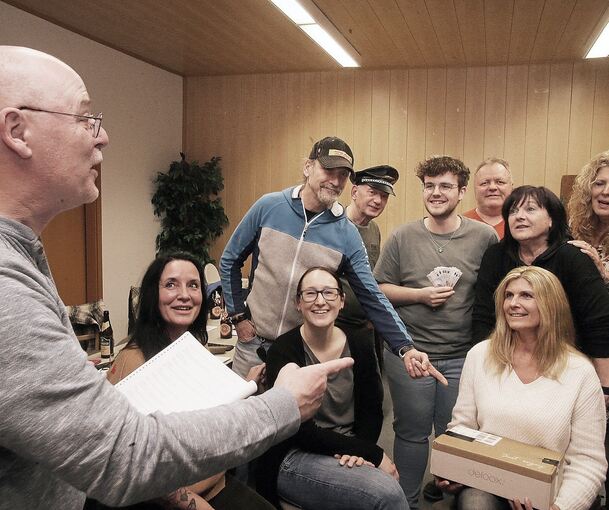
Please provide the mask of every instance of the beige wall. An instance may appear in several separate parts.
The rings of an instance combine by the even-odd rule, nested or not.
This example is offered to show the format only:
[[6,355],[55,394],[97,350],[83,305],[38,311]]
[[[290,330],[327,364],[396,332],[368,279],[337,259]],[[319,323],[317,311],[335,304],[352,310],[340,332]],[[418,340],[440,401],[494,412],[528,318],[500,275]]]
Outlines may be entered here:
[[110,310],[115,334],[119,338],[126,334],[128,289],[140,280],[144,270],[154,256],[154,242],[158,229],[150,202],[153,176],[159,171],[166,171],[171,161],[179,158],[182,142],[182,78],[142,62],[89,40],[0,2],[0,44],[24,45],[50,53],[67,62],[83,77],[93,101],[93,109],[104,112],[104,126],[110,135],[110,145],[104,152],[102,179],[102,216],[104,300]]
[[[205,160],[214,155],[222,156],[226,188],[223,197],[230,223],[229,231],[215,244],[214,257],[218,257],[231,232],[250,205],[264,193],[285,188],[300,180],[303,160],[316,140],[327,135],[335,134],[345,139],[353,148],[356,168],[385,163],[395,165],[402,175],[387,209],[379,221],[384,237],[399,224],[421,216],[423,212],[419,180],[413,175],[416,163],[428,155],[444,153],[461,158],[472,169],[486,156],[496,155],[510,160],[516,184],[546,185],[559,194],[561,174],[576,173],[590,156],[609,147],[609,59],[570,64],[377,71],[350,71],[195,78],[187,78],[185,85],[185,147],[189,157]],[[470,188],[463,205],[466,209],[473,206],[473,192]],[[342,203],[348,203],[348,195],[343,194]]]

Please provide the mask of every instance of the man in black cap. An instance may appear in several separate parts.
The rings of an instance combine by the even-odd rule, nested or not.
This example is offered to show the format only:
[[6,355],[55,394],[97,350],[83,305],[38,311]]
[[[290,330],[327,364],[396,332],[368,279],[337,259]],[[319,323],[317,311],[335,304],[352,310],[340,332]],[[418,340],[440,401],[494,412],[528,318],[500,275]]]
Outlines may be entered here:
[[380,254],[380,231],[374,219],[381,215],[387,204],[389,195],[395,196],[393,186],[399,178],[399,173],[394,167],[387,165],[379,165],[356,172],[350,178],[353,184],[351,192],[351,203],[346,210],[347,216],[357,228],[361,236],[367,251],[371,268],[372,270]]
[[[379,227],[374,220],[384,211],[390,194],[395,196],[393,186],[399,178],[399,173],[394,167],[387,165],[378,165],[354,173],[349,177],[353,185],[351,192],[351,203],[346,210],[347,216],[356,227],[361,237],[366,249],[371,270],[373,270],[380,254],[381,237]],[[337,324],[348,328],[370,342],[374,342],[374,331],[371,323],[352,290],[347,281],[343,277],[343,284],[345,288],[345,305],[337,320]],[[377,336],[378,341],[375,342],[375,348],[380,365],[382,366],[382,339]]]
[[[339,272],[346,277],[358,300],[388,344],[389,348],[403,360],[404,366],[411,376],[418,377],[437,374],[424,353],[412,348],[412,341],[405,327],[373,278],[361,237],[337,200],[353,170],[353,152],[344,141],[335,137],[327,137],[315,143],[303,167],[304,183],[286,190],[265,195],[252,206],[233,233],[221,257],[220,270],[224,297],[231,321],[235,326],[238,338],[232,369],[245,376],[251,366],[258,364],[271,344],[276,338],[302,324],[302,319],[294,304],[298,281],[305,270],[315,266],[323,266]],[[241,284],[241,270],[245,260],[252,254],[252,269],[250,273],[250,291],[247,297],[247,307]]]

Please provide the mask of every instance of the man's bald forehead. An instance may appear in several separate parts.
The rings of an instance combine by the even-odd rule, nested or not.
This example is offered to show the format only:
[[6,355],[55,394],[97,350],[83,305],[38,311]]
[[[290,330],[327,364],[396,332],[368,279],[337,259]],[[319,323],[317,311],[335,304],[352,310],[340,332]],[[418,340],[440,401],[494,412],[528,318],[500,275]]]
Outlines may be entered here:
[[50,86],[55,85],[66,78],[80,77],[71,67],[55,57],[40,51],[29,48],[13,46],[0,46],[0,108],[25,104],[44,96]]
[[512,175],[508,164],[508,166],[501,161],[495,161],[497,160],[481,164],[476,171],[474,178],[476,183],[481,179],[480,171],[485,170],[489,170],[491,171],[495,168],[504,174],[506,179],[510,182],[512,181]]

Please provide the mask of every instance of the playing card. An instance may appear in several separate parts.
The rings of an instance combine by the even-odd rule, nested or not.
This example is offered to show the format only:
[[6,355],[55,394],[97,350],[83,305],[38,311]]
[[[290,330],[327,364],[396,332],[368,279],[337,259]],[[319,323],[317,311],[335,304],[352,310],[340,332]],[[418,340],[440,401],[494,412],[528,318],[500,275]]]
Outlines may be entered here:
[[433,286],[438,287],[443,286],[454,287],[462,275],[462,271],[456,267],[452,267],[438,266],[433,269],[427,276]]

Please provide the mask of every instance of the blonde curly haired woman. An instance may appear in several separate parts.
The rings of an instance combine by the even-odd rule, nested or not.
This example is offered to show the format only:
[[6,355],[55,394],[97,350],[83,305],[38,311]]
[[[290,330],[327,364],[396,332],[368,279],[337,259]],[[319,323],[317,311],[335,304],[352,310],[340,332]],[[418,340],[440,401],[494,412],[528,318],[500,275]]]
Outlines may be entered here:
[[[609,287],[609,150],[597,154],[582,168],[575,181],[572,194],[568,204],[571,231],[574,238],[570,243],[578,247],[593,260],[605,282]],[[608,428],[605,441],[606,456],[609,460],[609,428]],[[606,405],[609,401],[609,388],[604,386]],[[605,492],[609,495],[609,483],[605,480]]]
[[570,243],[577,246],[594,261],[605,282],[609,284],[609,151],[604,151],[597,155],[582,168],[575,181],[572,194],[568,204],[571,231],[575,240]]

